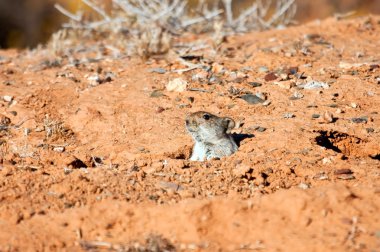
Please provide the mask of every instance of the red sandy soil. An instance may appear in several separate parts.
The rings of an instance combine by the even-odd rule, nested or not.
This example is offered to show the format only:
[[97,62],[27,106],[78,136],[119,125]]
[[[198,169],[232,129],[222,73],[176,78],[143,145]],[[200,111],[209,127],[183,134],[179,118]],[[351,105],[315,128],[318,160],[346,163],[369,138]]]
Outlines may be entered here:
[[[380,55],[380,16],[348,20],[327,20],[285,29],[228,37],[215,54],[206,50],[198,52],[192,63],[213,66],[209,74],[214,73],[221,82],[208,84],[191,78],[196,74],[207,75],[204,70],[197,69],[178,74],[171,70],[187,68],[170,56],[144,61],[137,58],[109,59],[71,65],[66,57],[57,65],[52,64],[56,58],[47,50],[25,51],[0,51],[0,96],[13,96],[13,101],[0,100],[1,127],[0,138],[0,251],[215,251],[380,251]],[[193,142],[183,126],[186,113],[204,110],[222,116],[229,116],[237,122],[236,134],[246,134],[236,154],[220,159],[193,163],[188,160]],[[188,92],[167,92],[164,86],[175,77],[189,81]],[[270,105],[250,104],[239,97],[248,92],[265,94]],[[294,85],[311,79],[327,83],[331,88],[304,90]],[[103,78],[112,71],[111,80],[95,86],[89,85],[88,76],[97,74]],[[271,71],[290,80],[269,80]],[[286,75],[290,67],[298,67],[296,75]],[[159,67],[167,72],[160,74],[149,70]],[[299,99],[289,99],[296,92],[304,95]],[[253,87],[249,82],[259,82],[263,86]],[[294,114],[292,118],[283,118],[286,113]],[[264,65],[269,72],[258,71]],[[313,114],[319,114],[321,118],[312,118]],[[298,79],[302,75],[310,79]],[[226,73],[220,71],[223,65]]]

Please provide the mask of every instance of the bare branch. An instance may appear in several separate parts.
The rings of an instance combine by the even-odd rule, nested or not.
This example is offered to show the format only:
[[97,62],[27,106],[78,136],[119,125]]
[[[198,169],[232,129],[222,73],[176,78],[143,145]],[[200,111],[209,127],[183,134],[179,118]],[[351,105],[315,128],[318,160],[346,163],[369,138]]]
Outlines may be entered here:
[[95,11],[102,16],[103,16],[103,18],[107,20],[111,20],[111,18],[106,14],[104,10],[97,6],[89,0],[83,0],[81,1],[90,7]]
[[[97,33],[117,39],[108,40],[116,55],[121,55],[125,52],[133,51],[145,56],[167,52],[172,46],[174,36],[181,36],[186,31],[195,32],[212,30],[219,35],[214,38],[218,45],[227,34],[272,28],[279,25],[288,25],[296,12],[295,0],[256,0],[250,7],[245,9],[234,17],[233,8],[234,0],[215,0],[211,8],[206,4],[207,0],[200,0],[196,9],[190,11],[186,1],[176,0],[112,0],[112,6],[115,10],[108,15],[101,5],[102,0],[80,0],[98,14],[98,20],[85,20],[81,14],[73,14],[57,3],[55,8],[70,19],[69,23],[62,25],[64,27],[86,31],[92,31],[83,34],[90,37]],[[224,12],[225,16],[221,17]]]
[[222,10],[219,10],[215,11],[206,15],[206,16],[201,17],[192,19],[185,21],[182,23],[182,27],[186,27],[191,26],[198,23],[202,22],[207,21],[216,17],[223,13],[223,11]]
[[81,15],[74,14],[70,12],[63,7],[61,5],[56,3],[54,6],[56,9],[64,15],[77,22],[80,22],[82,18]]
[[224,7],[226,12],[226,17],[228,26],[231,26],[231,28],[233,24],[233,20],[232,5],[231,7],[232,3],[232,0],[223,0]]
[[277,9],[277,10],[271,18],[267,23],[269,26],[273,24],[275,22],[288,11],[290,7],[294,4],[295,0],[287,0],[287,2],[283,3],[283,1],[280,1],[278,7],[280,7],[280,9]]

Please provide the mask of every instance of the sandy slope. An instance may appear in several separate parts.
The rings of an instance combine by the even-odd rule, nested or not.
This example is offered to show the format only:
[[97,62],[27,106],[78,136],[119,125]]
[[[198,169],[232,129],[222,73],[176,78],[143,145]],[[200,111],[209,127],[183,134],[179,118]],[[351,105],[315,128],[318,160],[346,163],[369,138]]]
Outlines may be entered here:
[[[380,73],[379,42],[380,18],[375,16],[343,21],[329,20],[281,30],[255,33],[228,38],[216,54],[209,50],[196,52],[204,58],[192,62],[212,67],[210,73],[198,69],[179,74],[169,71],[186,67],[169,57],[143,62],[137,59],[104,60],[72,66],[66,57],[56,67],[52,62],[57,59],[46,51],[28,52],[2,51],[0,65],[1,96],[13,96],[13,102],[0,100],[0,113],[12,120],[7,130],[0,131],[0,251],[85,250],[126,250],[137,243],[152,249],[160,242],[168,248],[172,245],[178,250],[213,251],[252,250],[277,251],[377,251],[380,247],[380,122]],[[218,115],[231,116],[240,126],[234,134],[245,134],[238,152],[231,157],[200,163],[188,162],[192,142],[185,130],[183,121],[186,113],[204,109]],[[187,80],[191,90],[181,93],[165,91],[165,83],[177,77]],[[240,98],[245,93],[262,93],[271,104],[250,104]],[[328,83],[329,89],[303,89],[298,85],[312,80]],[[111,81],[90,87],[89,76],[98,75],[103,78],[112,71]],[[202,76],[213,74],[215,81],[192,80],[195,74]],[[267,75],[272,72],[290,80],[271,80]],[[298,67],[296,75],[284,75],[291,67]],[[165,69],[167,73],[161,74],[149,71],[158,67]],[[253,87],[250,82],[259,82],[261,86]]]

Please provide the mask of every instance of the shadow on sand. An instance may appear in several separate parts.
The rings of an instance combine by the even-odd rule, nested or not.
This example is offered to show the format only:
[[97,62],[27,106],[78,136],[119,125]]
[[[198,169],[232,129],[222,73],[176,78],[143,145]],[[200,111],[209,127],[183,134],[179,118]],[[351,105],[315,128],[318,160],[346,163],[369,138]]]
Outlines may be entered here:
[[239,134],[233,133],[232,136],[235,141],[240,148],[240,143],[244,140],[248,138],[252,138],[255,136],[252,134]]

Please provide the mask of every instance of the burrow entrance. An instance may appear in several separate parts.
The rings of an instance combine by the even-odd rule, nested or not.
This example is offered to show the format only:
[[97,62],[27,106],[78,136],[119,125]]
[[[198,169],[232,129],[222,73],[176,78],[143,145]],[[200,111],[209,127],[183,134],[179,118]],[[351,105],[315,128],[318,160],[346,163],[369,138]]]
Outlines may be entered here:
[[320,133],[315,139],[316,143],[320,146],[327,148],[325,149],[330,149],[338,153],[341,153],[348,157],[353,155],[356,156],[362,156],[361,149],[361,145],[364,141],[357,137],[348,135],[348,134],[336,131],[325,131],[321,130],[316,132]]

